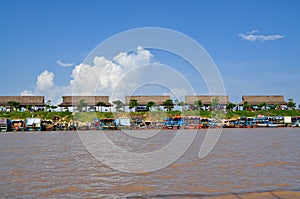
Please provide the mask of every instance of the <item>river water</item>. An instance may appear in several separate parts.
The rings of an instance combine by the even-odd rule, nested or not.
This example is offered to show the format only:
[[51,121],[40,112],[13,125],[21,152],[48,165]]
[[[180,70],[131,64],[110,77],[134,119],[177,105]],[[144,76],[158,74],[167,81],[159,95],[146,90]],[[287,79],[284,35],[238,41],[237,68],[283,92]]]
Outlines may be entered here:
[[[181,199],[185,195],[194,194],[211,195],[219,193],[235,193],[268,190],[291,190],[300,188],[300,128],[289,128],[271,129],[224,129],[217,143],[211,152],[203,159],[198,158],[199,149],[206,133],[205,129],[199,131],[193,143],[186,153],[172,164],[157,171],[136,174],[117,171],[96,160],[89,152],[82,143],[77,132],[0,133],[0,198],[121,198],[143,196],[162,198],[179,194]],[[123,132],[105,132],[112,140],[121,147],[138,151],[140,146],[141,151],[155,150],[161,147],[173,137],[176,131],[166,129],[150,139],[139,140],[142,144],[137,144],[125,136]],[[93,134],[102,132],[86,132],[86,134]]]

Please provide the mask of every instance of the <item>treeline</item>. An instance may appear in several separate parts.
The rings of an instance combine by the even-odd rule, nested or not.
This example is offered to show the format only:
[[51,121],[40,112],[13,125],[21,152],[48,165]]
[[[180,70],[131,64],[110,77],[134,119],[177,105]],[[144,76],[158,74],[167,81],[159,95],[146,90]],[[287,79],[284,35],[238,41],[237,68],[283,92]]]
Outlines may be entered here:
[[267,110],[249,111],[251,110],[232,111],[230,110],[226,112],[219,111],[219,112],[212,111],[194,110],[182,110],[184,111],[174,110],[167,111],[153,110],[155,111],[137,112],[78,112],[74,113],[70,112],[50,112],[46,111],[34,112],[21,112],[17,111],[7,112],[0,112],[0,118],[16,119],[20,119],[33,118],[50,119],[59,118],[60,121],[64,121],[69,122],[73,120],[78,121],[85,122],[89,121],[90,122],[94,121],[95,118],[118,118],[120,117],[137,118],[155,120],[161,120],[167,117],[178,116],[178,115],[189,116],[199,116],[209,118],[220,118],[227,119],[231,118],[248,117],[254,117],[259,115],[272,116],[300,116],[300,110]]

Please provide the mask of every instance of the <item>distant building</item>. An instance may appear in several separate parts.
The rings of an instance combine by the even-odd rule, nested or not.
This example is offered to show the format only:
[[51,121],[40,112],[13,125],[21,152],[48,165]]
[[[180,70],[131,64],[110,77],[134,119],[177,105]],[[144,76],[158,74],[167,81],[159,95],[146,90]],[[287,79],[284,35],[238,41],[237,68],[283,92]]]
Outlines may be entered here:
[[264,103],[268,106],[272,106],[279,105],[282,107],[287,105],[287,103],[284,99],[284,96],[282,95],[257,95],[253,96],[242,96],[242,102],[239,103],[240,106],[243,106],[244,103],[247,102],[252,106],[258,106]]
[[156,106],[162,106],[164,101],[171,99],[170,96],[163,96],[165,95],[157,96],[153,96],[149,95],[151,96],[125,96],[125,106],[129,106],[131,98],[132,99],[136,99],[138,103],[138,106],[136,111],[145,111],[146,109],[146,104],[151,101],[155,103]]
[[0,96],[0,106],[3,107],[8,107],[8,102],[10,101],[14,101],[19,103],[19,107],[27,107],[25,106],[30,105],[36,107],[45,107],[46,105],[44,101],[44,96]]
[[206,109],[210,106],[214,99],[217,99],[218,101],[217,107],[220,108],[226,108],[226,106],[229,102],[228,96],[211,95],[187,95],[189,96],[185,96],[185,102],[189,105],[195,105],[193,104],[197,101],[201,101],[203,105],[205,108]]
[[57,106],[61,107],[65,107],[68,108],[73,107],[77,107],[83,101],[86,106],[86,108],[95,110],[95,108],[99,102],[102,102],[104,107],[108,107],[112,106],[110,102],[109,101],[109,96],[63,96],[62,99],[62,103],[61,103]]

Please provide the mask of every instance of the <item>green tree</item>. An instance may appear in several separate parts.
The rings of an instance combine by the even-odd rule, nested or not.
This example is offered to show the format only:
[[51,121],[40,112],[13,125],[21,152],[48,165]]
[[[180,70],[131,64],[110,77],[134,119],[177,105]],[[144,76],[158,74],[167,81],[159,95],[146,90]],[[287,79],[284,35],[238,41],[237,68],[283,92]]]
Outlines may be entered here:
[[296,104],[292,98],[289,98],[288,100],[287,107],[293,110],[296,108]]
[[155,106],[155,102],[151,101],[149,101],[148,103],[147,101],[146,107],[148,111],[152,109],[153,106]]
[[234,107],[235,109],[236,105],[233,103],[229,103],[226,105],[226,109],[229,110],[233,110]]
[[258,105],[258,106],[261,110],[262,108],[266,109],[267,104],[265,102]]
[[216,110],[219,103],[219,99],[217,98],[213,98],[210,105],[211,110]]
[[20,102],[15,102],[14,105],[15,110],[17,111],[20,107]]
[[174,104],[172,100],[170,99],[169,99],[163,102],[163,104],[164,108],[168,111],[170,111],[174,108]]
[[120,100],[116,100],[112,102],[115,106],[117,112],[119,112],[123,106],[123,102]]
[[12,101],[8,101],[7,104],[10,108],[10,112],[11,111],[14,109],[16,112],[18,108],[19,108],[20,104],[20,102]]
[[198,100],[194,102],[194,104],[197,108],[198,110],[202,109],[200,108],[203,107],[203,104],[201,100]]
[[100,112],[102,112],[102,107],[107,105],[106,104],[106,103],[101,101],[99,102],[98,103],[97,101],[96,106],[100,107]]
[[246,101],[243,103],[243,110],[246,110],[252,107],[252,105]]
[[32,110],[33,105],[26,105],[26,108],[30,113]]
[[50,107],[52,111],[55,111],[53,110],[57,108],[57,106],[53,105]]
[[47,111],[52,107],[48,104],[45,106],[46,110],[44,111]]
[[79,110],[79,111],[83,112],[83,108],[88,106],[87,105],[87,104],[84,99],[81,99],[78,104],[77,107]]
[[278,103],[274,105],[274,109],[277,110],[279,110],[281,107]]
[[131,111],[133,107],[134,109],[137,105],[138,107],[138,100],[133,98],[131,99],[130,99],[129,104],[129,108]]

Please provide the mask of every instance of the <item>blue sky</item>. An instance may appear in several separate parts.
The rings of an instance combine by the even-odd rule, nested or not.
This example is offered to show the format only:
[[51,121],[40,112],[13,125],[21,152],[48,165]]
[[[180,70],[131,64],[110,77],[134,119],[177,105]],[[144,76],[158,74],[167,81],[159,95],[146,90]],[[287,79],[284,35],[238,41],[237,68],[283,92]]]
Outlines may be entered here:
[[[82,63],[85,58],[98,44],[114,34],[130,29],[144,27],[162,27],[178,31],[191,37],[204,47],[219,68],[224,81],[227,93],[233,102],[240,102],[242,95],[260,95],[277,94],[284,95],[286,100],[291,97],[300,104],[299,82],[300,78],[300,38],[299,11],[300,5],[299,1],[229,1],[138,1],[134,0],[126,1],[85,1],[57,0],[29,1],[1,0],[0,5],[0,38],[1,80],[0,95],[19,95],[25,90],[36,94],[37,79],[42,73],[51,80],[44,80],[56,87],[65,87],[69,84],[74,67]],[[169,56],[153,52],[153,59],[163,63],[176,66],[179,62]],[[65,64],[71,66],[61,67]]]

